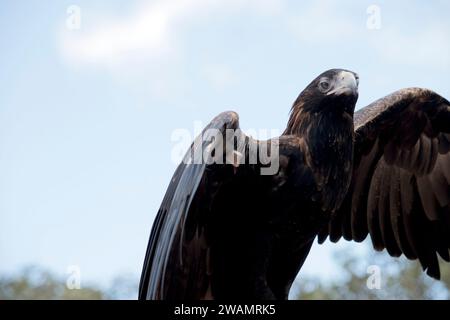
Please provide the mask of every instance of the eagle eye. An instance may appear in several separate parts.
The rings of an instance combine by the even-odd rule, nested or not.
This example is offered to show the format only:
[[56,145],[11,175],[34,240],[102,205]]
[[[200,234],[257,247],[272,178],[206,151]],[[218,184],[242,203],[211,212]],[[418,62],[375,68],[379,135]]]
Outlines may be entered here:
[[318,86],[320,91],[322,92],[326,92],[330,87],[330,83],[328,79],[321,79],[319,82]]

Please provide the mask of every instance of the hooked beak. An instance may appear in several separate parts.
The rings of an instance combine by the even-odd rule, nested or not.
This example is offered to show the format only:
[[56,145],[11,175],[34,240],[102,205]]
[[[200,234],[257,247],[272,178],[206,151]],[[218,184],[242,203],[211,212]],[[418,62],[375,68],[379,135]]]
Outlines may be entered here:
[[334,89],[328,92],[327,95],[332,95],[330,94],[339,95],[358,95],[358,89],[359,79],[358,74],[347,71],[342,71],[336,76],[336,80],[335,84]]

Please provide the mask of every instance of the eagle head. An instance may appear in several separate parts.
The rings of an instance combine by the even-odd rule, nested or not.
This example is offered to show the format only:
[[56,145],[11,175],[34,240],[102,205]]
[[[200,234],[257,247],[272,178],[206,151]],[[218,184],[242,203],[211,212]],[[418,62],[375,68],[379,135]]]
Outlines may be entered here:
[[293,106],[298,106],[305,110],[302,111],[317,112],[323,112],[340,113],[345,112],[353,116],[354,109],[358,96],[359,76],[354,72],[343,69],[332,69],[322,73],[311,82],[300,94]]
[[343,69],[330,69],[317,76],[300,94],[292,106],[291,115],[285,134],[299,133],[308,127],[304,124],[311,124],[311,119],[322,119],[326,118],[331,119],[335,122],[343,118],[353,123],[353,115],[358,95],[359,76],[354,72]]

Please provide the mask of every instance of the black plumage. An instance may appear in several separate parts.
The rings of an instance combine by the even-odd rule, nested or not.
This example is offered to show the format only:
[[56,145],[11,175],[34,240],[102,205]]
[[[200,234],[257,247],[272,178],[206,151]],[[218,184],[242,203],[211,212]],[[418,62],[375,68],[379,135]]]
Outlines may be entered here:
[[[316,235],[321,244],[327,237],[336,242],[342,237],[349,240],[363,241],[369,233],[376,250],[386,249],[393,257],[403,254],[410,259],[418,259],[431,277],[439,278],[438,254],[448,262],[450,241],[450,103],[430,90],[415,88],[400,90],[354,113],[354,109],[358,96],[358,76],[349,70],[332,69],[321,74],[307,86],[294,103],[288,124],[282,136],[266,141],[256,141],[240,131],[236,112],[225,112],[213,119],[189,150],[173,176],[152,228],[139,287],[139,298],[185,300],[241,298],[272,299],[286,299],[291,285],[307,256]],[[234,147],[231,151],[218,143],[211,132],[216,132]],[[275,163],[279,164],[274,174],[261,174]],[[200,151],[211,150],[201,162],[195,161]],[[272,150],[268,163],[260,150]],[[226,132],[231,130],[235,133],[230,139]]]

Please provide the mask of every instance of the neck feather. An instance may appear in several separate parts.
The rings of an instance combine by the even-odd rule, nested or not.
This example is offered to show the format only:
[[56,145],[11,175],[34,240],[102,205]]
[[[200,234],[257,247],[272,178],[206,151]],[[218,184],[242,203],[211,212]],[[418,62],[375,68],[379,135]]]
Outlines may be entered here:
[[322,191],[323,198],[322,199],[323,210],[329,210],[334,211],[342,202],[350,182],[352,166],[353,166],[353,138],[354,134],[353,121],[352,117],[346,113],[339,114],[331,112],[322,112],[318,113],[307,111],[303,108],[295,108],[294,106],[286,129],[284,134],[289,135],[295,135],[303,137],[307,145],[307,156],[312,167],[318,189]]

